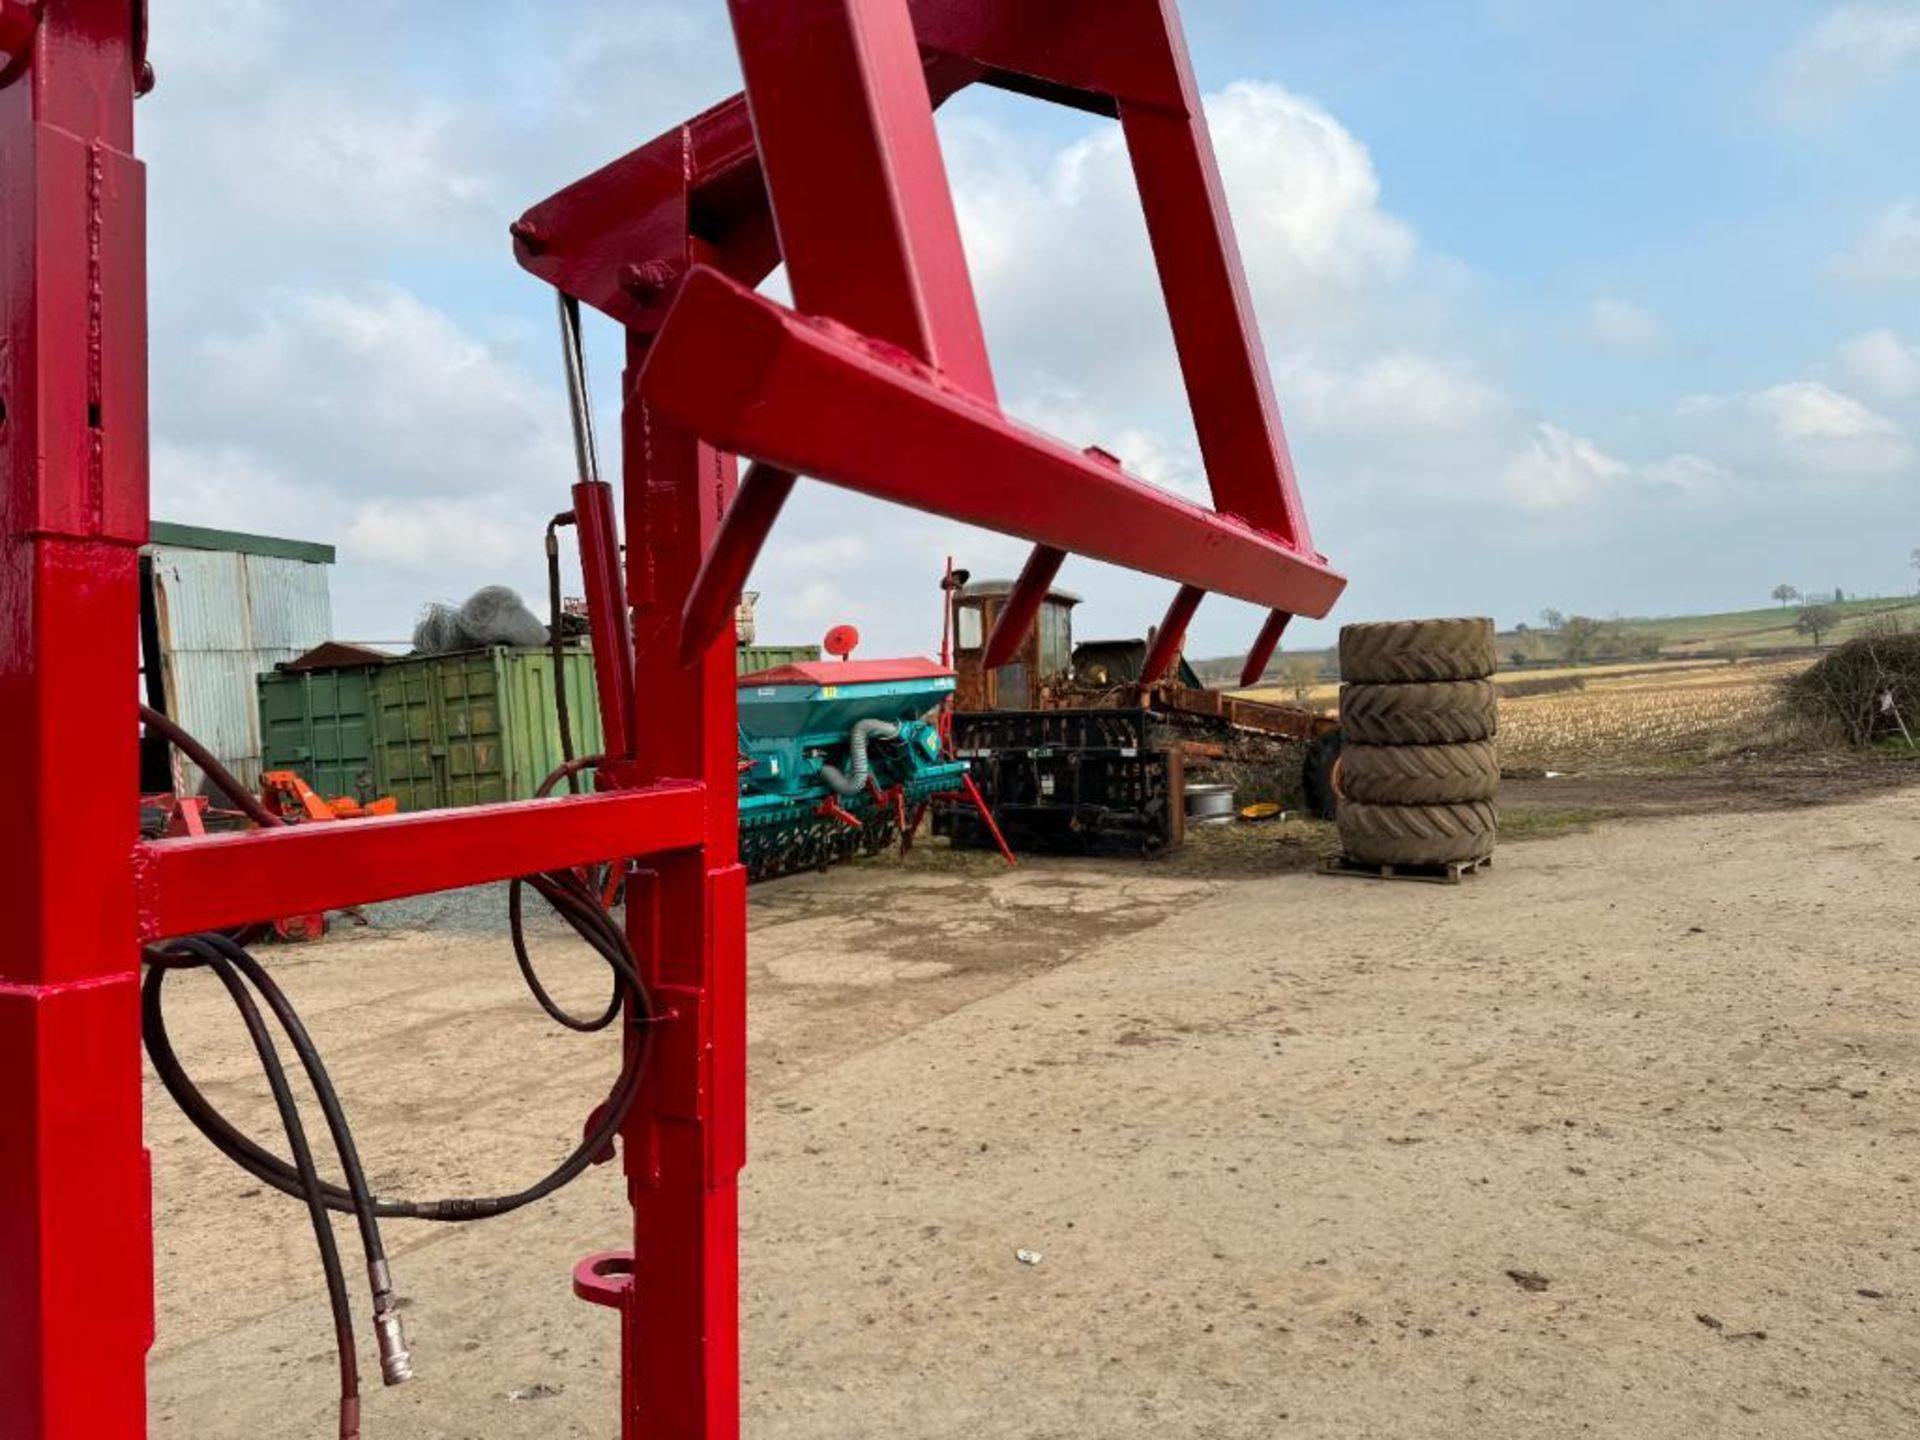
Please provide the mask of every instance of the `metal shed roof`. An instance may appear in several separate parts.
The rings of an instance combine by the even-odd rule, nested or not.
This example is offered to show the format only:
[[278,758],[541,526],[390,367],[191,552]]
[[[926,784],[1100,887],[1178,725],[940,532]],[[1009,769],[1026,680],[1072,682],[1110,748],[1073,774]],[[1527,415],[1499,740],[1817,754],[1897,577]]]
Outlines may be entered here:
[[330,565],[336,562],[335,547],[321,543],[155,521],[150,525],[150,544],[163,547],[244,554]]

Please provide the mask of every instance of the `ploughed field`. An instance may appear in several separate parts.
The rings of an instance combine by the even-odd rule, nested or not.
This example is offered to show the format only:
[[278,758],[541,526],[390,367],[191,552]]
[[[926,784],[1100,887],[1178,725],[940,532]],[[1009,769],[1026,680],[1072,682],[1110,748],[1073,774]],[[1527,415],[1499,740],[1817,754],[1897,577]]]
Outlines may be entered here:
[[[1568,769],[1593,764],[1632,765],[1710,758],[1765,736],[1773,724],[1780,685],[1805,668],[1806,661],[1625,667],[1605,673],[1558,672],[1575,687],[1502,699],[1500,749],[1504,768]],[[1520,680],[1542,678],[1523,671]]]

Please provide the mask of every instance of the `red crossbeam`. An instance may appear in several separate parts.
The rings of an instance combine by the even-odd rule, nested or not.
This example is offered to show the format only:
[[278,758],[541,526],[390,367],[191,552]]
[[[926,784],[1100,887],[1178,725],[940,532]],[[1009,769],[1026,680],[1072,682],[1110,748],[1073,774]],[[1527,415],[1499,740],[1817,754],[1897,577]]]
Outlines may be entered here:
[[1241,521],[1177,498],[1010,420],[899,351],[872,343],[840,326],[799,316],[704,267],[690,275],[642,375],[643,392],[655,408],[726,449],[880,498],[1261,605],[1317,617],[1328,613],[1346,581],[1326,564]]
[[135,859],[141,906],[140,937],[146,940],[218,929],[283,914],[301,914],[469,886],[617,858],[638,857],[697,846],[705,824],[705,788],[695,783],[668,783],[640,790],[329,824],[142,843]]

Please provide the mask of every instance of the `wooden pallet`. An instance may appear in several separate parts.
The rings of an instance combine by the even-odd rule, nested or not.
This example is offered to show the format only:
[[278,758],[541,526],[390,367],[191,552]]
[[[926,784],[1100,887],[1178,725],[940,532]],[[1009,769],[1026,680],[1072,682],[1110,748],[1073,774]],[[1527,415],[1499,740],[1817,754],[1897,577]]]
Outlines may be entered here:
[[1354,860],[1343,855],[1324,860],[1318,872],[1325,875],[1447,885],[1459,885],[1463,877],[1491,867],[1493,863],[1492,855],[1473,861],[1420,865],[1376,865]]

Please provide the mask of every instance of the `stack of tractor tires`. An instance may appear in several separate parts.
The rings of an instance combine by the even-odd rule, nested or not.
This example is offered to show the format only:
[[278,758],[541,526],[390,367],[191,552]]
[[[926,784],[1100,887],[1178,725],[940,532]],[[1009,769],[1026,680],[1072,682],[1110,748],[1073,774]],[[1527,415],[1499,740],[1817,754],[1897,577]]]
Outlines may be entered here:
[[1342,744],[1339,756],[1337,821],[1346,858],[1368,866],[1433,866],[1481,861],[1493,854],[1497,836],[1497,690],[1491,678],[1497,667],[1495,628],[1491,619],[1463,618],[1350,625],[1343,629],[1340,642]]

